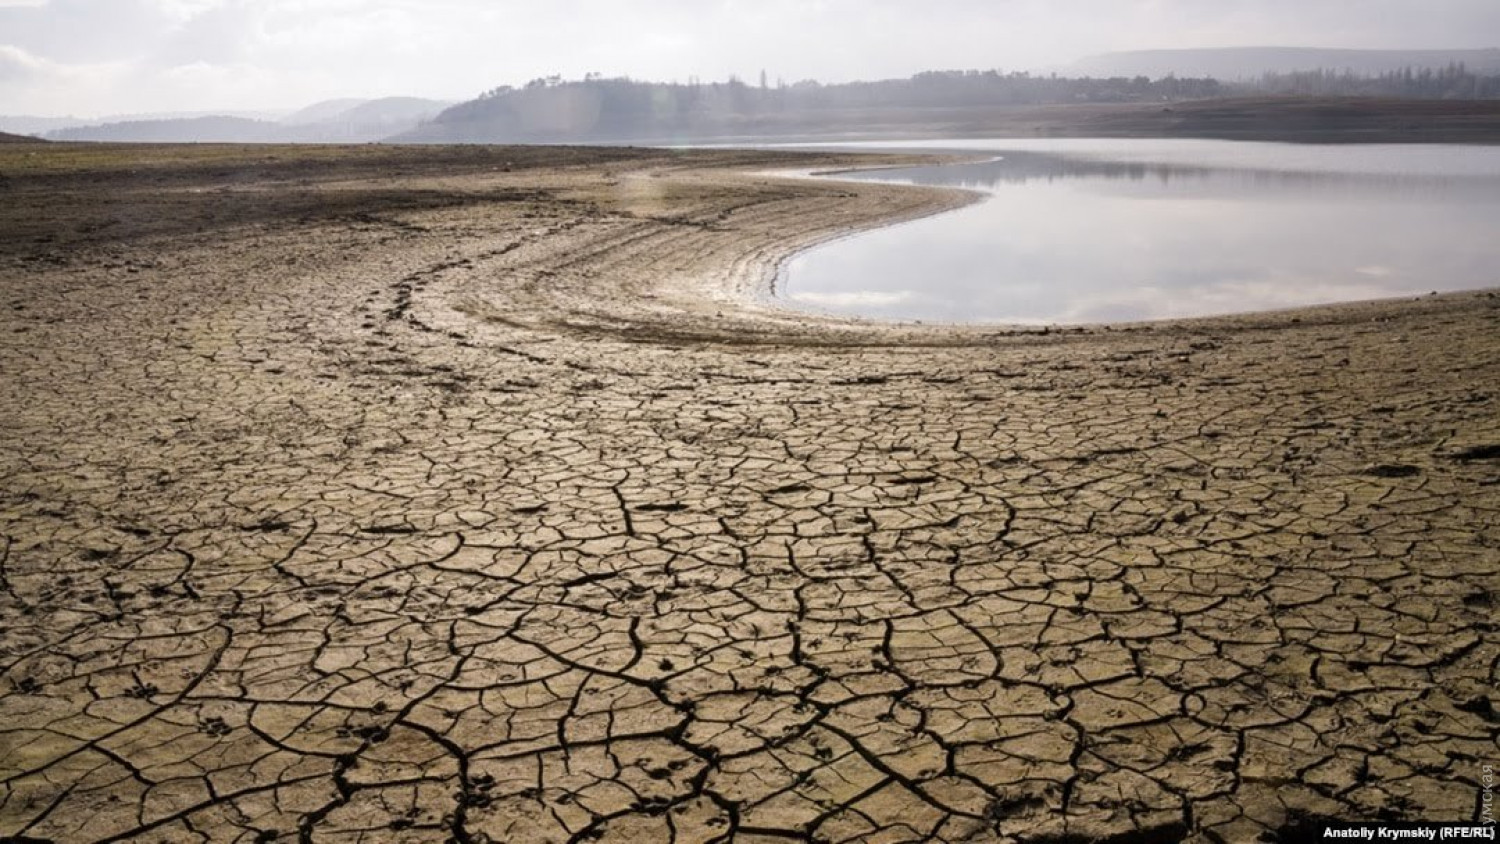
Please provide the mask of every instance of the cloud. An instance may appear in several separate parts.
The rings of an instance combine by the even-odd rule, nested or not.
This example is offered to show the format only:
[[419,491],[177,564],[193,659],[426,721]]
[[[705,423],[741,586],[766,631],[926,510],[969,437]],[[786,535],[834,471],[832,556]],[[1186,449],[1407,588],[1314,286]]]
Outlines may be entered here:
[[18,47],[7,45],[0,45],[0,82],[13,84],[26,82],[46,73],[48,63]]
[[249,0],[233,0],[221,5],[206,7],[188,17],[183,23],[176,27],[150,57],[151,62],[167,67],[198,64],[229,65],[254,59],[254,47],[261,38],[264,18],[271,4]]
[[60,63],[96,64],[138,57],[164,36],[175,19],[155,0],[51,0],[46,5],[0,6],[0,42],[25,49],[32,54]]
[[0,113],[15,115],[24,114],[64,114],[77,103],[108,103],[119,96],[116,84],[129,70],[120,63],[66,64],[35,55],[24,49],[11,45],[0,44]]
[[911,300],[915,295],[910,291],[853,291],[851,292],[804,292],[794,293],[787,297],[793,301],[825,307],[887,307],[901,304]]

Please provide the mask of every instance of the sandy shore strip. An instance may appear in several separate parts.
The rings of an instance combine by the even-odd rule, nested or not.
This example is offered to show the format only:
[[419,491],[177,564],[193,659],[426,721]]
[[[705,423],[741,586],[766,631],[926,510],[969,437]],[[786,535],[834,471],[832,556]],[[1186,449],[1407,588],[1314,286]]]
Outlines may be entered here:
[[1492,291],[1221,319],[1057,331],[888,325],[799,314],[753,294],[792,250],[849,232],[957,206],[966,195],[892,185],[781,179],[765,170],[848,166],[847,156],[613,149],[5,146],[0,166],[0,835],[50,841],[1249,841],[1320,818],[1460,820],[1477,816],[1483,765],[1499,761],[1500,301]]

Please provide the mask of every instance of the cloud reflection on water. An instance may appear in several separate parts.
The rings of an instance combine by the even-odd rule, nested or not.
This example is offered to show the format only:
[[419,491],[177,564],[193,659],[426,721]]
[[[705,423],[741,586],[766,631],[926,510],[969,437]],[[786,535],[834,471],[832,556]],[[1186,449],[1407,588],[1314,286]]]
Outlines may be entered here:
[[[1462,164],[1445,173],[1432,148],[1303,148],[1280,145],[1197,142],[1181,160],[1115,160],[1097,152],[1085,155],[1009,149],[996,161],[870,172],[856,178],[980,189],[993,196],[965,209],[839,241],[798,257],[788,266],[783,288],[792,301],[842,313],[893,319],[1022,323],[1076,323],[1210,315],[1489,286],[1500,283],[1500,253],[1492,234],[1500,220],[1500,150],[1463,149]],[[1236,147],[1249,147],[1244,166],[1233,166]],[[1292,167],[1274,168],[1280,146]],[[1124,157],[1143,149],[1124,143]]]

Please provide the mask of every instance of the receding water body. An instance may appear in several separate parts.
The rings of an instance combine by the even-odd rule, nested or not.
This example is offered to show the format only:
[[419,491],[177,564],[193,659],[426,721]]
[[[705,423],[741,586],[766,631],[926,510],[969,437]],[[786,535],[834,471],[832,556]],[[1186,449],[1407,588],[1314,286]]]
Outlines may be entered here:
[[1233,313],[1500,285],[1500,147],[1437,145],[1301,145],[1217,141],[1086,140],[862,144],[858,148],[965,152],[994,158],[980,162],[842,174],[846,178],[969,188],[987,194],[982,202],[959,210],[834,241],[791,259],[778,282],[780,294],[801,307],[883,319],[1041,324],[1123,321]]

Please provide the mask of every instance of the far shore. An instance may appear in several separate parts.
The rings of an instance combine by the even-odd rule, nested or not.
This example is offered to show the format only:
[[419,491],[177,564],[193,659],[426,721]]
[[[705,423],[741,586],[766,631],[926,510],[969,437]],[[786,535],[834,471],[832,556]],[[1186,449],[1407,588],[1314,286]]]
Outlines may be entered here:
[[[958,108],[832,110],[813,115],[763,116],[739,132],[689,137],[595,138],[588,142],[651,145],[758,145],[776,143],[820,143],[895,140],[1010,138],[1189,138],[1330,144],[1393,143],[1500,144],[1500,100],[1456,101],[1334,97],[1253,97],[1146,103],[1107,103],[1020,105]],[[557,138],[535,138],[544,142],[557,142]]]
[[[829,109],[824,111],[758,115],[721,130],[664,136],[611,137],[579,129],[565,133],[528,132],[518,127],[480,127],[453,142],[472,143],[656,146],[711,145],[719,146],[965,138],[1191,138],[1333,144],[1358,143],[1421,143],[1500,144],[1500,100],[1423,100],[1356,97],[1274,97],[1268,96],[1161,102],[1099,103],[912,108]],[[443,145],[443,140],[408,141],[397,135],[382,144]],[[35,138],[0,133],[0,144],[41,142]],[[235,138],[194,137],[194,142],[234,142]]]
[[[1088,138],[1189,138],[1331,144],[1411,143],[1500,144],[1500,101],[1389,100],[1352,98],[1276,98],[1272,97],[1153,103],[1020,106],[965,110],[934,109],[919,118],[891,113],[883,124],[880,115],[852,115],[849,130],[812,133],[783,132],[776,140],[790,142],[957,138]],[[740,136],[722,142],[767,141],[765,136]]]

